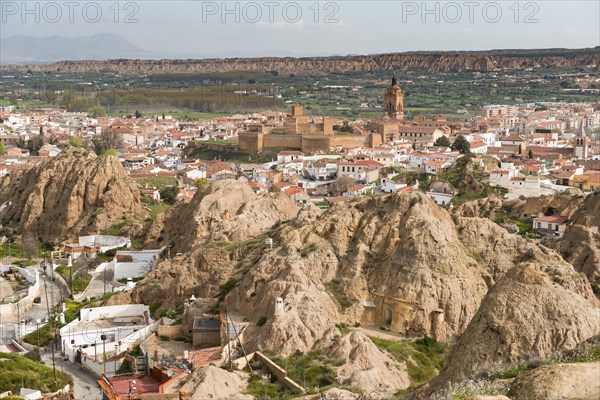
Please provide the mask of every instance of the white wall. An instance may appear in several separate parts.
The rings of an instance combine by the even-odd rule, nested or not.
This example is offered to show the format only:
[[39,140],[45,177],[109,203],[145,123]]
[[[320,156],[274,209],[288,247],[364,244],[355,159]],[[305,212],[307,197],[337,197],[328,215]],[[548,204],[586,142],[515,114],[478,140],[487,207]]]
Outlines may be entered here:
[[431,198],[439,205],[449,205],[451,202],[454,196],[448,194],[432,192],[427,192],[427,195]]
[[[103,328],[95,325],[93,321],[98,319],[139,316],[143,316],[149,307],[141,304],[100,307],[81,310],[81,319],[77,319],[60,329],[60,334],[65,354],[72,363],[79,348],[87,344],[87,348],[80,349],[87,358],[102,357],[106,348],[106,358],[113,357],[115,350],[115,344],[118,344],[119,353],[128,350],[134,345],[136,341],[144,339],[157,329],[158,323],[154,322],[148,325],[132,325],[122,326],[116,325]],[[83,329],[80,325],[82,321],[87,322],[87,326]],[[106,335],[107,339],[104,344],[101,339],[102,335]],[[92,346],[95,342],[97,346]]]
[[88,245],[94,245],[99,246],[102,252],[112,249],[120,247],[131,247],[131,243],[130,238],[107,235],[92,235],[88,236],[79,236],[79,245],[83,246]]
[[81,317],[81,321],[93,321],[101,318],[105,319],[110,318],[128,317],[135,316],[143,316],[145,311],[149,312],[149,308],[147,305],[139,304],[129,304],[127,305],[122,305],[88,308],[81,309],[80,313]]
[[21,316],[32,308],[34,298],[40,296],[41,292],[41,285],[39,272],[36,269],[35,276],[34,276],[28,271],[22,268],[17,268],[23,277],[31,283],[36,282],[28,288],[28,294],[16,303],[4,304],[0,305],[0,312],[3,317],[16,316],[18,309]]
[[114,279],[117,280],[130,277],[132,278],[143,277],[147,275],[150,271],[152,267],[152,263],[146,262],[133,262],[129,263],[114,263]]
[[150,261],[154,261],[158,256],[161,253],[162,249],[157,250],[153,250],[131,251],[120,251],[116,254],[121,255],[128,255],[132,257],[132,261],[135,262]]

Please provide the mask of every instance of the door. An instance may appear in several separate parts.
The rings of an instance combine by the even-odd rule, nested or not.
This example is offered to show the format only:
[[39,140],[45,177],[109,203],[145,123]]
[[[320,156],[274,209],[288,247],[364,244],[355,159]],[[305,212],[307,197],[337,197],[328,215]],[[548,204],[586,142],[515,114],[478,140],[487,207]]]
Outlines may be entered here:
[[388,309],[385,310],[385,325],[387,326],[391,326],[392,320],[392,310],[388,308]]

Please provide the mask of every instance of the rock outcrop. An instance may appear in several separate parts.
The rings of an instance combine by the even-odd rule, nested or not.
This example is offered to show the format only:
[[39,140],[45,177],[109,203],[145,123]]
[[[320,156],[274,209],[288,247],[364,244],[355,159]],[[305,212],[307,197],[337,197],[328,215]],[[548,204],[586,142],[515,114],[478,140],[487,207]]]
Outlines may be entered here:
[[[368,316],[364,303],[389,302],[395,328],[412,335],[433,335],[441,339],[447,339],[462,331],[476,310],[487,289],[484,279],[477,272],[477,262],[468,256],[457,235],[454,222],[448,213],[422,194],[416,192],[386,196],[337,205],[323,215],[312,206],[302,210],[297,219],[282,227],[273,237],[275,243],[273,251],[264,252],[227,298],[230,308],[254,321],[265,315],[269,321],[255,337],[264,339],[261,344],[289,354],[297,349],[304,351],[311,348],[331,326],[340,321],[385,324],[383,313]],[[285,313],[274,317],[274,304],[277,296],[285,299]],[[346,299],[347,307],[340,307],[339,299]],[[467,297],[462,295],[465,290],[471,294]],[[443,318],[433,317],[445,313]]]
[[338,382],[343,385],[358,387],[370,394],[371,398],[389,398],[400,389],[405,389],[410,386],[410,381],[405,364],[400,365],[387,355],[381,352],[369,338],[360,332],[355,331],[347,334],[332,343],[328,350],[329,355],[337,359],[346,360],[344,364],[337,368]]
[[438,390],[450,383],[472,378],[485,371],[534,358],[547,358],[560,351],[574,348],[580,343],[600,333],[600,323],[598,316],[600,302],[594,295],[586,278],[576,272],[557,255],[553,264],[543,264],[523,263],[508,271],[489,292],[467,328],[458,341],[441,373],[431,383],[432,390]]
[[47,243],[53,243],[85,233],[96,233],[109,227],[126,217],[141,211],[139,190],[135,183],[129,179],[119,161],[114,157],[97,157],[92,151],[76,148],[69,148],[52,158],[24,172],[9,175],[0,181],[0,219],[18,225],[22,233],[30,234]]
[[187,252],[200,245],[210,242],[238,242],[258,236],[266,229],[271,227],[278,222],[291,219],[296,216],[297,208],[284,193],[270,194],[258,198],[248,184],[230,179],[215,182],[197,193],[189,204],[182,204],[178,207],[173,209],[157,224],[162,226],[154,227],[149,230],[157,237],[148,237],[149,242],[154,241],[161,245],[167,243],[172,246],[172,252]]
[[253,396],[240,394],[246,389],[248,382],[243,373],[237,372],[229,372],[223,369],[213,366],[207,366],[196,369],[189,377],[186,383],[181,386],[180,391],[189,392],[192,399],[209,399],[238,400],[253,399]]
[[563,258],[574,266],[576,270],[586,275],[589,281],[600,289],[600,193],[596,192],[587,196],[575,211],[571,213],[572,224],[568,225],[563,237],[559,239],[553,239],[548,241],[547,245],[556,250],[563,256]]
[[563,192],[552,195],[547,195],[535,197],[529,197],[524,200],[508,200],[497,197],[488,197],[478,200],[464,203],[454,209],[452,214],[465,217],[478,217],[493,218],[495,214],[500,211],[508,212],[518,218],[528,218],[536,216],[540,213],[550,215],[554,214],[572,217],[585,200],[585,195],[579,189],[571,188]]
[[596,362],[564,364],[553,364],[545,365],[522,374],[513,383],[512,388],[509,394],[510,398],[514,400],[551,399],[578,400],[596,400],[600,398],[600,362]]
[[147,245],[169,246],[171,254],[177,256],[161,262],[142,284],[138,285],[133,293],[136,301],[152,302],[158,299],[166,306],[181,305],[181,300],[193,294],[197,297],[211,297],[216,295],[218,288],[229,280],[240,262],[244,262],[244,268],[249,268],[255,253],[262,251],[266,237],[265,232],[284,221],[294,218],[299,211],[289,197],[282,193],[257,197],[247,184],[233,180],[222,180],[214,183],[196,194],[190,203],[176,206],[163,217],[157,220],[149,230]]

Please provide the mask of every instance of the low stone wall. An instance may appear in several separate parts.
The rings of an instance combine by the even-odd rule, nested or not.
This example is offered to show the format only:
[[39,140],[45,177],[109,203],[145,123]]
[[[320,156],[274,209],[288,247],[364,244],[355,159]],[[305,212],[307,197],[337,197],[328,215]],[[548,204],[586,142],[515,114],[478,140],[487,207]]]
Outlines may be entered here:
[[246,367],[247,365],[246,359],[250,361],[255,359],[261,363],[270,373],[274,375],[281,384],[289,389],[298,391],[304,394],[304,388],[287,376],[287,371],[282,368],[261,352],[257,351],[239,359],[234,361],[232,364],[234,368],[240,370]]
[[33,285],[28,288],[28,294],[17,302],[13,303],[5,304],[0,305],[0,312],[4,318],[9,316],[13,317],[18,314],[23,315],[32,308],[34,299],[41,295],[41,288],[40,275],[38,271],[35,272],[35,276],[31,275],[28,271],[22,268],[17,268],[21,274],[29,283],[33,283]]
[[161,336],[165,336],[170,338],[174,338],[184,336],[183,331],[180,325],[172,326],[159,325],[158,328],[158,335]]

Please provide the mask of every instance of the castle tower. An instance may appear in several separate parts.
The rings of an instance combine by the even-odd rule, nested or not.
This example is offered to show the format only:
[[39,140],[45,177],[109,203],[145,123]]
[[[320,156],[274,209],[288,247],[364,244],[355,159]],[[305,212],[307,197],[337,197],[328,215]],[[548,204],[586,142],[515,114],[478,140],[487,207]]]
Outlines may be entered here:
[[588,145],[589,139],[586,135],[584,127],[584,123],[582,122],[580,130],[578,134],[574,139],[575,140],[574,147],[574,157],[578,159],[588,159]]
[[387,88],[384,97],[384,115],[393,120],[404,120],[403,103],[403,94],[401,89],[397,83],[396,75],[393,75],[392,80],[391,86]]

